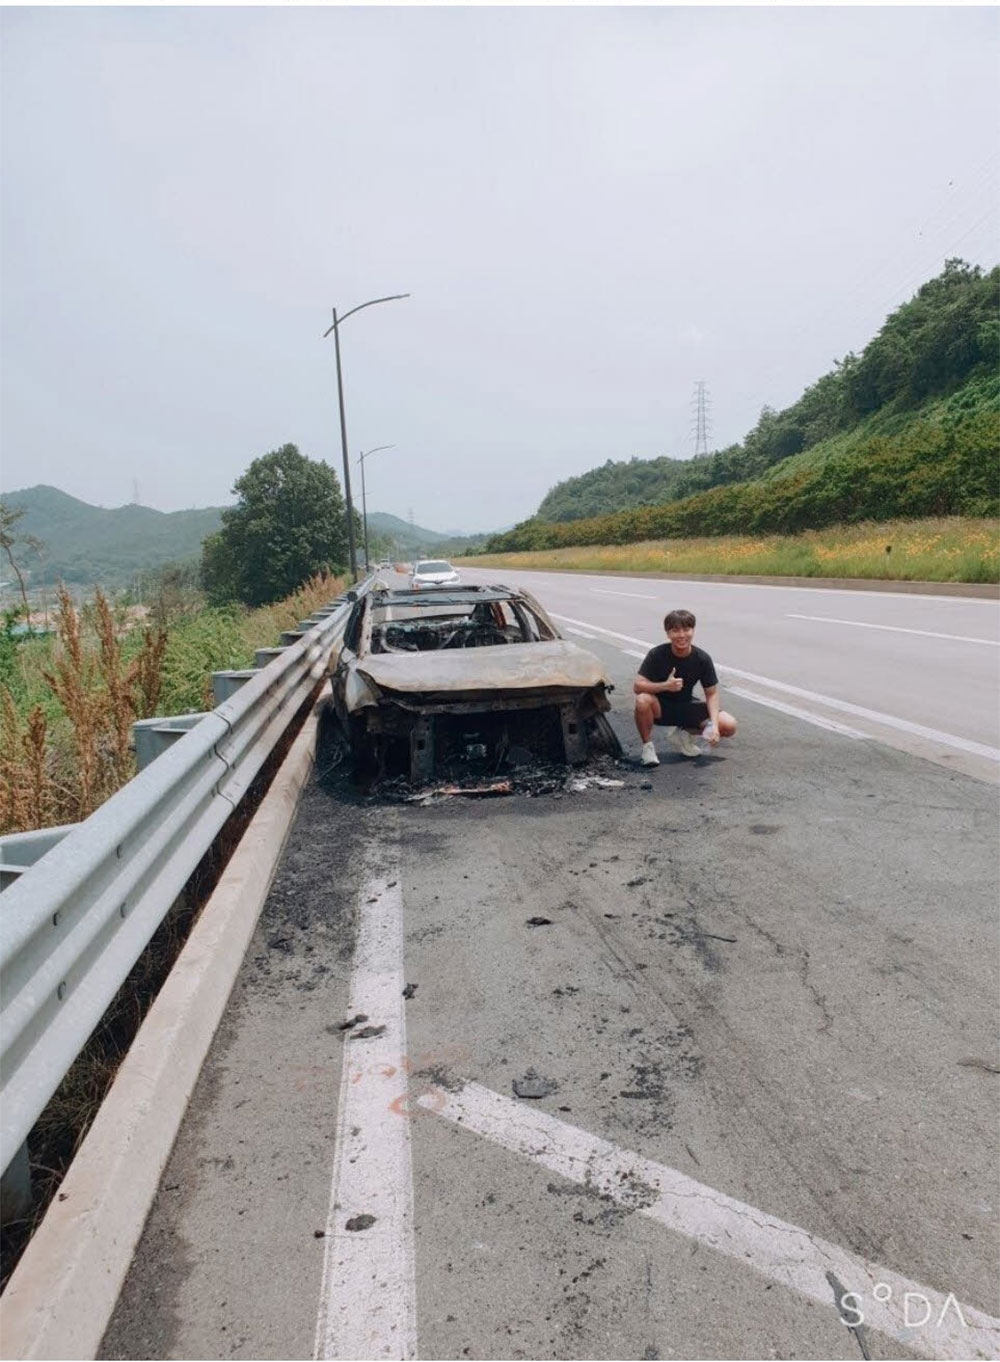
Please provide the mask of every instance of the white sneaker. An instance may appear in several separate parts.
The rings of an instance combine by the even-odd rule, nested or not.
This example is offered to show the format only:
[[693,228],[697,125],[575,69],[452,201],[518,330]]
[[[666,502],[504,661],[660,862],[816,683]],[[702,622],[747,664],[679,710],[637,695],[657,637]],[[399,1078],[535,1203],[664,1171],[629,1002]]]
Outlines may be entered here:
[[656,752],[654,743],[651,740],[642,744],[641,755],[641,762],[643,766],[651,767],[659,764],[659,759]]
[[675,740],[676,746],[685,757],[696,758],[702,755],[702,751],[692,734],[684,729],[678,729]]

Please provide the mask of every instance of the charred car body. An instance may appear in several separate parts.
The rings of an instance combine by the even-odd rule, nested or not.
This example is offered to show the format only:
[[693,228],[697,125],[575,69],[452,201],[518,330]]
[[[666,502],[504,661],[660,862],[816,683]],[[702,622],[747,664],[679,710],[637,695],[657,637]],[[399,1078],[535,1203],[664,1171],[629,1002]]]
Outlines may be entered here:
[[610,683],[596,657],[562,637],[541,606],[529,593],[499,585],[403,589],[377,587],[356,602],[332,676],[333,704],[350,742],[356,770],[362,776],[405,774],[417,782],[459,767],[495,772],[538,760],[578,763],[597,753],[621,755],[618,741],[606,718]]

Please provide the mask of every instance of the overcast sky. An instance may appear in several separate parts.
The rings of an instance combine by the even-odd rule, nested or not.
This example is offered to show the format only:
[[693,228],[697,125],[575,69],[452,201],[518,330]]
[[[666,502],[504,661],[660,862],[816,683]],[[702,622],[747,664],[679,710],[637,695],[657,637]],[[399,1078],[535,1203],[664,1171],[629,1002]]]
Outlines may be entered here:
[[955,254],[989,268],[998,256],[997,10],[985,8],[213,8],[5,9],[2,18],[2,480],[7,491],[45,481],[94,504],[141,503],[166,510],[231,502],[232,483],[255,457],[288,441],[341,467],[330,313],[391,292],[413,295],[351,317],[341,331],[350,452],[393,443],[368,463],[369,505],[438,530],[500,528],[529,515],[552,484],[610,459],[691,455],[694,381],[709,383],[713,448],[741,440],[765,404],[786,406],[849,349],[861,350],[890,312]]

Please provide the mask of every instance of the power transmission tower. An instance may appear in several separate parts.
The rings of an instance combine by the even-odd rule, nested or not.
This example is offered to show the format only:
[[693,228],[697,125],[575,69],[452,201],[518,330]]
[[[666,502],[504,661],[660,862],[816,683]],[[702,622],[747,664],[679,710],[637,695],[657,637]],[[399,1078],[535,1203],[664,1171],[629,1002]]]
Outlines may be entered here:
[[710,401],[707,382],[702,380],[695,383],[695,391],[692,403],[695,416],[692,432],[695,443],[694,456],[708,455],[708,444],[710,433],[710,420],[709,413]]
[[137,479],[133,479],[133,485],[132,504],[136,505],[140,505],[140,498],[139,483]]

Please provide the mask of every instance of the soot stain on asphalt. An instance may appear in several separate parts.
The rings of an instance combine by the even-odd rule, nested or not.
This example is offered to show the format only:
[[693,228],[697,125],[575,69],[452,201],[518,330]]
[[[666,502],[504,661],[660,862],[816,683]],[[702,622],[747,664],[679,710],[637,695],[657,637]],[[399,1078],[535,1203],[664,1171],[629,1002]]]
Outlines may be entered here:
[[[349,962],[353,957],[357,929],[356,872],[365,836],[365,815],[341,799],[340,781],[334,789],[319,773],[303,792],[294,828],[261,914],[249,954],[254,989],[272,997],[289,985],[305,993],[326,985],[332,971],[330,961]],[[322,741],[316,767],[322,771]]]
[[649,938],[665,942],[673,946],[691,948],[699,962],[707,972],[717,974],[725,970],[725,962],[717,948],[709,943],[717,941],[735,945],[735,939],[707,932],[698,919],[690,904],[689,911],[684,917],[674,912],[666,912],[653,920],[652,928],[647,934]]
[[695,1081],[704,1070],[704,1059],[693,1048],[693,1034],[687,1026],[645,1034],[645,1028],[627,1027],[622,1034],[621,1047],[628,1074],[617,1091],[617,1099],[611,1107],[613,1118],[620,1127],[640,1136],[673,1131],[676,1109],[676,1085]]
[[426,1066],[412,1073],[411,1078],[420,1080],[430,1086],[438,1087],[453,1093],[461,1092],[465,1085],[465,1080],[454,1075],[448,1067],[442,1064]]
[[589,1173],[583,1183],[548,1183],[546,1189],[552,1196],[579,1197],[591,1204],[587,1209],[580,1207],[573,1212],[572,1219],[575,1223],[605,1231],[614,1230],[636,1211],[654,1204],[659,1196],[657,1189],[623,1170],[618,1176],[618,1185],[613,1194],[595,1185]]

